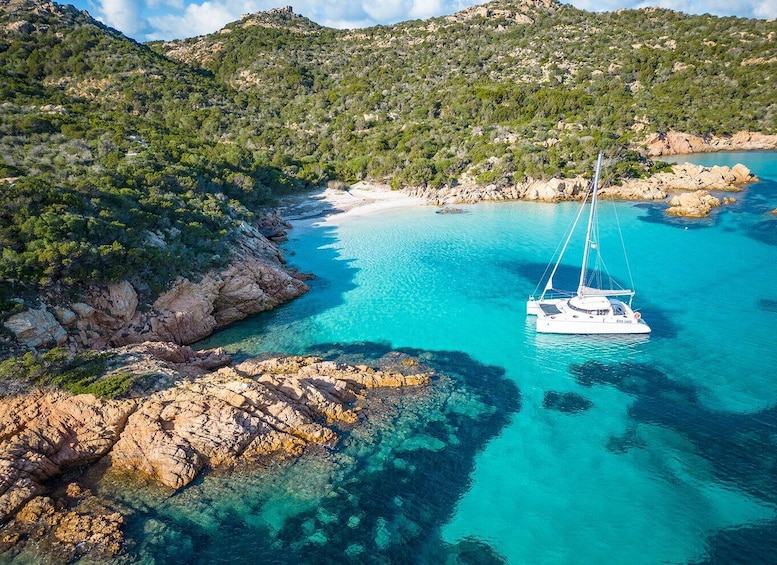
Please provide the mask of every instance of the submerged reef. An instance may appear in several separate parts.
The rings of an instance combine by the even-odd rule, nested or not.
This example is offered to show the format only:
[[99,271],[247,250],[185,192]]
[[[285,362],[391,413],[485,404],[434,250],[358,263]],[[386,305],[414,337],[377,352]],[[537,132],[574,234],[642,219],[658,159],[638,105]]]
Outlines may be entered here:
[[[456,501],[467,488],[475,456],[520,407],[520,394],[501,368],[485,366],[458,352],[394,351],[382,344],[320,346],[315,355],[233,361],[225,356],[172,345],[148,344],[124,348],[128,365],[148,374],[129,399],[109,400],[60,392],[40,391],[0,399],[3,523],[0,527],[0,559],[26,559],[68,562],[79,559],[207,562],[216,559],[228,538],[238,547],[233,561],[249,563],[260,554],[275,563],[300,563],[336,560],[397,562],[420,555],[479,556],[493,563],[500,559],[485,543],[445,544],[436,529],[454,512]],[[141,351],[146,346],[158,352],[153,360]]]

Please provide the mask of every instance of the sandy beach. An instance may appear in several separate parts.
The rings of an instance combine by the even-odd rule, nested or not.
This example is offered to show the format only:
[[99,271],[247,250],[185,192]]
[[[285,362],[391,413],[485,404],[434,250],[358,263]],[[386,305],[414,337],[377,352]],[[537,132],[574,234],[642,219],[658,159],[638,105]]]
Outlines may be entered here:
[[311,222],[317,224],[332,225],[362,217],[380,214],[390,210],[427,205],[426,199],[410,196],[402,192],[393,190],[387,185],[364,182],[359,182],[345,189],[326,188],[306,194],[298,200],[292,201],[282,207],[282,216],[294,224]]

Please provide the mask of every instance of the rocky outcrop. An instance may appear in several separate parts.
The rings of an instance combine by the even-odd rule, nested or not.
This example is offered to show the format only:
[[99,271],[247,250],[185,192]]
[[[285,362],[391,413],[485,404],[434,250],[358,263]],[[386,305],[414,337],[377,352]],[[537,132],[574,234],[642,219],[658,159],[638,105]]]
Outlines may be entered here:
[[777,135],[769,135],[752,132],[740,132],[730,137],[709,136],[704,138],[691,134],[671,130],[663,133],[654,133],[648,136],[642,143],[646,155],[652,157],[671,155],[705,152],[740,150],[772,150],[777,149]]
[[673,197],[669,202],[668,214],[679,216],[697,218],[708,216],[712,209],[721,205],[721,200],[704,190],[696,190],[698,191],[687,193],[682,193]]
[[[59,391],[43,391],[0,398],[0,523],[12,518],[33,499],[46,492],[46,483],[69,468],[90,464],[107,455],[111,471],[151,479],[176,490],[188,484],[206,467],[228,467],[240,461],[262,461],[271,457],[285,458],[299,456],[308,445],[333,445],[339,437],[334,425],[353,425],[359,420],[358,403],[368,389],[379,387],[404,387],[429,383],[430,373],[375,370],[365,365],[353,366],[312,357],[297,357],[245,362],[224,368],[225,357],[217,352],[195,352],[187,347],[149,343],[116,350],[123,363],[122,370],[144,371],[155,386],[160,375],[168,387],[151,386],[145,396],[119,400],[101,400],[89,395],[73,395]],[[222,367],[207,373],[207,366]]]
[[90,395],[73,396],[63,392],[38,392],[31,394],[0,398],[0,522],[12,515],[29,500],[44,491],[42,484],[67,468],[95,461],[108,452],[117,440],[129,415],[135,408],[135,400],[115,401],[99,400]]
[[223,270],[209,272],[197,280],[182,278],[176,281],[170,289],[145,308],[141,308],[137,290],[127,281],[89,289],[80,302],[27,310],[10,317],[4,323],[13,333],[18,341],[30,349],[46,348],[67,343],[73,349],[114,347],[151,340],[187,344],[202,339],[218,329],[253,314],[270,309],[281,303],[299,296],[308,290],[303,276],[285,267],[285,260],[280,249],[263,235],[264,231],[275,237],[285,235],[278,217],[275,222],[264,222],[257,226],[242,224],[240,247],[235,250],[232,263]]
[[600,193],[603,197],[631,200],[661,200],[667,197],[670,192],[681,191],[711,190],[728,191],[739,191],[741,185],[757,181],[748,168],[741,164],[731,167],[719,166],[707,167],[686,163],[673,166],[672,172],[666,172],[658,173],[646,179],[631,179],[618,186],[609,186],[602,189]]
[[478,185],[465,177],[462,183],[452,186],[445,186],[439,189],[427,187],[415,187],[404,189],[409,195],[422,198],[433,205],[441,206],[489,201],[525,200],[544,202],[556,202],[576,199],[587,188],[589,181],[583,178],[539,180],[531,179],[523,183],[513,184],[498,184]]
[[299,456],[307,445],[333,445],[338,437],[332,423],[353,424],[358,420],[357,413],[349,405],[367,388],[417,385],[428,382],[429,376],[424,374],[406,375],[323,361],[314,357],[245,361],[234,367],[226,368],[151,396],[129,418],[120,438],[110,453],[111,465],[114,470],[143,474],[175,489],[188,485],[207,464],[214,467],[231,466],[241,460],[254,461],[272,456],[283,458]]
[[27,541],[36,545],[38,555],[44,553],[55,563],[69,563],[87,556],[90,562],[100,562],[111,558],[122,552],[124,539],[122,528],[126,520],[117,508],[92,494],[74,482],[52,496],[37,497],[31,500],[16,514],[15,519],[5,526],[0,534],[0,555],[7,556],[18,552]]
[[[670,192],[706,190],[738,191],[742,185],[758,180],[744,165],[738,164],[731,168],[722,166],[707,167],[686,163],[674,166],[672,172],[658,173],[646,179],[629,179],[621,185],[608,186],[600,190],[601,197],[627,200],[654,201],[666,199]],[[434,189],[427,187],[418,187],[405,190],[410,195],[423,198],[431,204],[441,206],[464,203],[475,203],[481,201],[523,200],[546,202],[555,202],[579,199],[587,189],[589,181],[581,177],[569,179],[553,179],[546,181],[530,180],[520,184],[510,185],[491,184],[484,186],[471,182]]]

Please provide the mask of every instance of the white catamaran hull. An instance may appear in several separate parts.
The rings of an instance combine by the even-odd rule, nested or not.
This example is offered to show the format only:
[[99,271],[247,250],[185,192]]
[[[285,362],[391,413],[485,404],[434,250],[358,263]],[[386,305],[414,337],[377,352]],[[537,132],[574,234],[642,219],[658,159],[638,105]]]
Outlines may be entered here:
[[612,298],[606,299],[610,307],[606,313],[582,312],[571,305],[569,298],[533,300],[527,301],[527,314],[537,316],[536,329],[537,333],[570,334],[647,334],[651,332],[651,328],[642,320],[640,314],[635,312],[625,303],[617,299]]

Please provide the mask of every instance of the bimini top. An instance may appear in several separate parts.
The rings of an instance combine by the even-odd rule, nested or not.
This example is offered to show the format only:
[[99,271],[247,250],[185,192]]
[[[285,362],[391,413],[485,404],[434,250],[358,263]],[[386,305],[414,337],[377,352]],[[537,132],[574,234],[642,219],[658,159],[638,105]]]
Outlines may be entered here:
[[584,313],[595,314],[600,314],[611,310],[611,305],[606,296],[580,296],[578,295],[571,298],[568,302],[570,308]]
[[633,296],[635,292],[629,289],[602,289],[585,286],[580,286],[578,289],[578,295],[581,296],[591,297],[596,296],[604,297],[609,296]]

